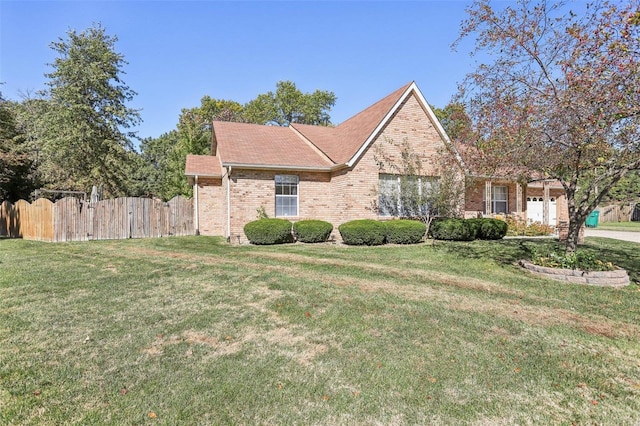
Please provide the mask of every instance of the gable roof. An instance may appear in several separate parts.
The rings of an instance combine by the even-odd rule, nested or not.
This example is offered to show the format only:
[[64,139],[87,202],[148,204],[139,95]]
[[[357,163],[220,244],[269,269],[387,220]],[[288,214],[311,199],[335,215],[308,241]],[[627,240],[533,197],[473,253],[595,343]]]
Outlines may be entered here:
[[337,164],[349,162],[368,139],[375,135],[373,131],[383,123],[386,116],[395,111],[401,99],[405,98],[410,93],[409,88],[416,85],[412,82],[407,84],[334,128],[297,124],[290,125],[298,130],[310,140],[332,160]]
[[217,150],[223,165],[248,166],[262,166],[270,168],[293,168],[330,169],[334,163],[320,155],[312,146],[288,127],[272,126],[242,123],[214,121],[213,126],[217,143]]
[[[414,94],[427,115],[445,142],[455,154],[461,164],[462,160],[415,83],[410,82],[337,126],[331,127],[292,123],[289,127],[285,127],[229,122],[214,121],[212,126],[217,155],[222,167],[231,166],[259,169],[303,170],[329,171],[344,167],[352,167],[363,154],[408,97]],[[197,170],[187,169],[185,174],[192,176]]]

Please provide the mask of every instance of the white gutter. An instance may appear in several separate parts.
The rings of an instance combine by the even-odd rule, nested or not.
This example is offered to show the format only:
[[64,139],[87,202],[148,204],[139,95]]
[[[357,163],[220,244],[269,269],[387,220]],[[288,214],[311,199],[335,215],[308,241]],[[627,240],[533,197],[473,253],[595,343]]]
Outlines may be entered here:
[[332,166],[323,167],[307,166],[278,165],[252,164],[248,163],[222,163],[223,167],[229,167],[227,168],[235,167],[239,169],[262,170],[280,170],[301,171],[324,172],[329,172],[341,169],[348,166],[345,164],[339,164]]
[[194,219],[195,235],[199,235],[199,212],[198,191],[198,175],[195,175],[194,186],[194,211],[195,209]]
[[194,176],[194,178],[197,174],[197,176],[208,177],[216,178],[220,178],[224,177],[220,174],[213,174],[203,173],[191,174],[185,173],[185,176],[190,177]]
[[230,199],[230,188],[231,182],[230,178],[231,170],[232,170],[231,166],[227,166],[227,241],[229,242],[231,241],[230,218],[231,207],[230,204],[231,200]]

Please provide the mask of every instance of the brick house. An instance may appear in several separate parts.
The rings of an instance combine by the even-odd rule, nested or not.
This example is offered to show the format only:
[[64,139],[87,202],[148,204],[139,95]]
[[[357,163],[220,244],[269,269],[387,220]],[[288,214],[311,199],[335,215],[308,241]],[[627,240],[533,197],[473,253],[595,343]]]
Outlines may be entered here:
[[[222,235],[234,242],[245,242],[243,230],[245,224],[256,219],[258,209],[263,209],[271,217],[283,217],[293,221],[310,218],[326,220],[336,227],[349,220],[367,218],[376,219],[381,216],[374,207],[379,197],[378,190],[380,179],[393,180],[392,169],[379,161],[378,155],[381,149],[392,162],[399,158],[402,144],[406,142],[420,157],[424,176],[436,177],[439,155],[444,152],[456,155],[456,151],[416,84],[412,82],[404,86],[337,126],[330,127],[294,124],[283,127],[227,122],[214,122],[211,152],[215,155],[204,156],[188,155],[185,174],[194,188],[195,228],[203,235]],[[459,172],[463,178],[463,169],[460,165]]]
[[[411,82],[335,127],[305,125],[292,123],[287,127],[213,121],[211,156],[187,155],[185,174],[194,189],[194,224],[198,233],[205,235],[221,235],[233,242],[246,242],[243,230],[245,224],[256,219],[261,209],[270,217],[282,217],[294,221],[305,219],[320,219],[332,223],[335,230],[341,224],[350,220],[388,218],[384,211],[374,208],[387,187],[400,184],[392,165],[399,165],[402,149],[408,147],[420,160],[422,177],[436,180],[444,157],[455,159],[447,165],[461,181],[465,178],[465,168],[462,159],[415,83]],[[551,193],[548,186],[523,190],[515,182],[488,180],[479,196],[474,187],[468,188],[466,200],[460,200],[459,205],[467,216],[501,212],[503,204],[509,212],[521,212],[528,204],[523,197],[539,198]],[[497,195],[507,191],[505,203]],[[382,151],[386,161],[379,161]]]
[[530,223],[536,222],[556,227],[562,222],[568,222],[568,208],[564,188],[557,180],[545,179],[536,179],[523,184],[515,177],[505,174],[494,176],[477,175],[471,171],[467,171],[467,183],[465,197],[465,217],[490,217],[510,215],[515,216]]

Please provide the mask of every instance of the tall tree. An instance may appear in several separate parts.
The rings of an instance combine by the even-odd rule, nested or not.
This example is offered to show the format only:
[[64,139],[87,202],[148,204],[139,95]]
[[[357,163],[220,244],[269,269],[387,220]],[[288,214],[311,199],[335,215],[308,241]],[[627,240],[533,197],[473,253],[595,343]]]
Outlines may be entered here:
[[442,109],[431,106],[434,113],[443,127],[450,139],[455,142],[459,142],[464,141],[468,133],[472,126],[470,117],[468,115],[463,104],[454,102],[448,104]]
[[207,95],[202,98],[200,107],[196,111],[208,125],[214,120],[236,122],[243,122],[244,120],[243,113],[244,109],[242,105],[236,101],[212,98]]
[[631,172],[624,177],[613,187],[611,189],[603,200],[603,202],[626,203],[631,202],[640,203],[640,170],[636,170]]
[[302,93],[292,81],[279,81],[276,86],[276,91],[258,95],[255,99],[247,103],[244,107],[244,117],[247,122],[285,126],[293,123],[320,125],[326,126],[331,124],[329,112],[335,104],[337,98],[333,92],[317,90],[312,93]]
[[475,142],[489,159],[524,166],[544,177],[558,179],[566,191],[570,219],[567,253],[576,249],[580,228],[589,214],[615,184],[632,170],[640,168],[640,1],[632,0],[622,3],[570,3],[578,10],[571,10],[566,3],[521,0],[500,10],[494,10],[488,0],[476,0],[468,10],[468,19],[462,24],[461,37],[472,37],[476,40],[475,53],[481,53],[488,60],[468,76],[462,87],[460,97],[475,126]]
[[[162,198],[167,201],[177,194],[188,195],[181,191],[187,187],[184,172],[184,163],[180,165],[179,173],[174,173],[175,163],[174,151],[178,145],[178,130],[173,130],[156,138],[146,138],[142,140],[139,147],[141,151],[137,160],[139,165],[131,173],[132,183],[136,190],[137,195]],[[181,179],[179,185],[173,182],[177,179],[184,178],[184,186]]]
[[21,198],[27,199],[30,192],[34,189],[34,185],[32,171],[32,162],[25,141],[25,135],[19,128],[16,118],[15,109],[13,104],[3,99],[0,92],[0,202],[6,200],[14,202]]
[[132,148],[132,139],[136,134],[127,130],[140,122],[139,112],[125,105],[137,94],[122,81],[123,68],[127,63],[122,55],[114,50],[117,37],[108,35],[99,23],[79,33],[71,29],[65,38],[52,43],[51,47],[58,55],[52,64],[53,72],[44,75],[48,78],[48,88],[43,94],[48,103],[42,117],[43,139],[40,156],[42,160],[43,178],[53,187],[60,189],[88,190],[93,185],[102,185],[108,195],[122,195],[126,190],[128,153]]

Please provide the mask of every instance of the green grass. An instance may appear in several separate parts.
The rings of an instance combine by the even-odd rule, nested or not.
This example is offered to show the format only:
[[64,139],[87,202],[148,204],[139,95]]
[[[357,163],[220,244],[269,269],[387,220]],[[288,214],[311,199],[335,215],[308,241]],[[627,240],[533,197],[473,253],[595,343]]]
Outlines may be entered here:
[[606,230],[621,231],[640,232],[640,222],[607,222],[605,223],[599,223],[597,229]]
[[[0,424],[581,424],[636,424],[640,416],[640,292],[637,284],[618,290],[556,283],[528,275],[514,264],[535,246],[555,244],[549,240],[513,240],[409,246],[351,247],[336,245],[229,246],[214,238],[189,237],[56,244],[0,239]],[[591,237],[584,247],[627,269],[632,279],[640,282],[640,252],[636,244]]]

